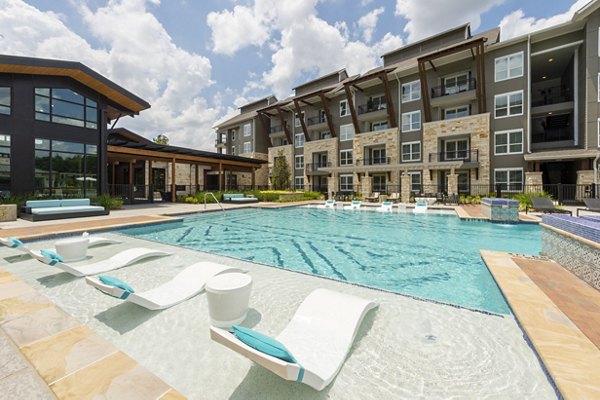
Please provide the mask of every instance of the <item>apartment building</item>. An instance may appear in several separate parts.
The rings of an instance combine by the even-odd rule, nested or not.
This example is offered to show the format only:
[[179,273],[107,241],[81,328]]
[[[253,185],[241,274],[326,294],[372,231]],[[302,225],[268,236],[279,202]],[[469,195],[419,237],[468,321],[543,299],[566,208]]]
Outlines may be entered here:
[[523,185],[574,184],[591,186],[598,178],[600,107],[600,3],[595,1],[578,11],[571,21],[534,33],[502,41],[500,29],[496,28],[473,35],[468,23],[382,55],[384,65],[352,78],[342,69],[294,88],[294,96],[255,110],[266,119],[265,135],[269,138],[268,158],[271,168],[276,157],[285,157],[294,172],[292,184],[296,187],[332,193],[345,192],[400,192],[406,200],[411,192],[482,193],[487,193],[499,185],[505,190],[521,190]]

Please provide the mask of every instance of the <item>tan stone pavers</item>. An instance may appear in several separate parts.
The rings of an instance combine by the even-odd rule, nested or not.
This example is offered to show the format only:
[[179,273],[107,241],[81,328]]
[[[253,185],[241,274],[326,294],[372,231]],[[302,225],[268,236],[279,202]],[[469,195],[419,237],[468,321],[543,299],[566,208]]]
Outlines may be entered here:
[[565,399],[587,399],[600,398],[600,381],[597,376],[600,369],[600,350],[542,289],[518,265],[509,253],[481,250],[482,257],[510,305],[514,313],[533,345],[558,388]]

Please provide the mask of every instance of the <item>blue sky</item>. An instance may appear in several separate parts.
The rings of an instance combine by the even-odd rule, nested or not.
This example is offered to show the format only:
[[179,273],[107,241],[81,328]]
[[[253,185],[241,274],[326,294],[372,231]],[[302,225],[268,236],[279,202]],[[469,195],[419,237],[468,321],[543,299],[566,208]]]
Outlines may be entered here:
[[0,0],[0,53],[75,60],[82,62],[149,101],[153,107],[134,119],[128,117],[119,123],[148,137],[163,133],[169,136],[172,144],[214,150],[214,123],[236,112],[236,108],[248,101],[273,94],[281,98],[290,94],[293,86],[345,66],[353,75],[378,65],[382,53],[432,34],[469,21],[474,33],[501,25],[504,39],[568,20],[588,0],[451,0],[248,0],[244,1],[188,0]]

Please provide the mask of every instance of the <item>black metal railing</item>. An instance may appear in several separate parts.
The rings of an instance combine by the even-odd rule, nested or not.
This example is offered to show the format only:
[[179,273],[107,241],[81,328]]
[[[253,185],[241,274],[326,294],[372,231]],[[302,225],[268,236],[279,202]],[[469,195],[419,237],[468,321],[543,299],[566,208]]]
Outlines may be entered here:
[[573,92],[570,87],[560,86],[551,87],[540,89],[532,93],[532,101],[531,106],[536,107],[549,105],[556,104],[573,101]]
[[474,162],[478,162],[478,149],[467,149],[465,150],[447,151],[436,153],[429,153],[429,162],[449,162],[453,161]]
[[306,167],[307,172],[315,172],[319,170],[321,168],[330,167],[332,166],[331,162],[315,162],[317,163],[313,163],[305,164],[305,169]]
[[389,157],[374,157],[370,158],[366,158],[362,160],[357,160],[357,166],[360,166],[361,164],[365,166],[390,164],[391,162],[391,158]]
[[306,123],[308,127],[309,126],[324,123],[326,122],[326,119],[324,115],[320,115],[318,116],[314,116],[306,119]]
[[271,134],[280,132],[284,131],[287,126],[289,129],[289,125],[287,123],[284,127],[284,125],[279,125],[271,126],[269,131],[270,133]]
[[224,137],[222,138],[217,138],[215,141],[215,146],[217,146],[221,144],[226,144],[227,142],[226,138]]
[[570,141],[574,140],[574,135],[573,128],[569,127],[563,128],[546,129],[541,132],[532,132],[532,143],[540,143],[560,141]]
[[368,113],[381,110],[386,110],[387,108],[387,103],[385,102],[376,103],[378,102],[372,102],[374,103],[369,103],[361,105],[358,105],[357,110],[359,115]]
[[465,92],[476,89],[476,82],[475,78],[471,78],[464,81],[461,81],[456,84],[452,85],[448,85],[446,84],[431,88],[431,97],[433,98],[447,96]]

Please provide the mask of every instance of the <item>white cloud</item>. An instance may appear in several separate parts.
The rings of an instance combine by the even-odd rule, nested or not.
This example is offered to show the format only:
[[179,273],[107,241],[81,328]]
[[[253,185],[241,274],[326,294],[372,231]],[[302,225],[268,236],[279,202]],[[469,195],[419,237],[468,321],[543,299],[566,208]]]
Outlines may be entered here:
[[500,23],[502,41],[510,38],[542,29],[555,25],[566,22],[572,18],[573,14],[587,4],[590,0],[578,0],[570,7],[568,11],[548,18],[543,18],[537,19],[533,17],[526,17],[523,11],[519,9],[505,16]]
[[[92,47],[89,42],[69,29],[56,13],[41,11],[19,0],[0,0],[0,30],[5,39],[0,41],[0,53],[80,61],[149,102],[153,108],[142,112],[135,119],[122,117],[120,124],[151,138],[160,133],[168,134],[171,144],[214,150],[212,124],[222,110],[220,105],[211,106],[201,95],[202,90],[211,84],[211,64],[207,58],[184,50],[178,47],[157,19],[146,8],[147,2],[143,0],[112,0],[104,7],[92,10],[82,3],[77,9],[92,34],[102,47]],[[147,0],[153,5],[159,5],[159,0]]]
[[364,39],[367,43],[371,42],[372,37],[378,22],[379,15],[381,15],[384,11],[384,7],[380,7],[375,9],[363,16],[358,20],[358,27],[363,30],[363,35]]
[[408,20],[404,30],[408,35],[408,41],[413,42],[418,40],[441,32],[448,29],[470,22],[472,30],[476,30],[481,24],[481,15],[497,5],[501,4],[505,0],[480,0],[476,1],[470,0],[396,0],[396,5],[395,14],[403,17]]
[[246,46],[251,45],[261,46],[269,37],[269,31],[262,22],[260,17],[256,16],[251,8],[243,6],[235,6],[233,11],[224,10],[221,12],[212,12],[207,15],[207,23],[212,31],[212,39],[213,45],[212,50],[220,54],[232,55],[240,49]]

